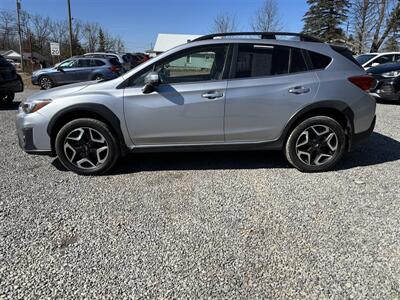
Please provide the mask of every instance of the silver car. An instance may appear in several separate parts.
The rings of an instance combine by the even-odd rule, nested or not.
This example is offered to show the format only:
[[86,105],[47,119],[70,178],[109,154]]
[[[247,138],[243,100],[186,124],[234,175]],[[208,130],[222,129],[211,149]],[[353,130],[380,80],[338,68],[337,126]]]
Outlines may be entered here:
[[231,38],[220,38],[228,34],[209,35],[170,50],[148,61],[118,78],[107,82],[88,82],[71,85],[37,93],[21,103],[16,122],[20,146],[28,153],[57,155],[62,164],[71,171],[84,175],[101,174],[111,169],[119,157],[132,152],[149,151],[184,151],[234,149],[252,149],[257,150],[282,149],[290,163],[299,170],[306,172],[319,172],[332,169],[353,144],[366,137],[372,132],[375,124],[376,101],[367,92],[374,82],[353,58],[347,49],[327,44],[301,34],[290,34],[289,39],[279,39],[278,34],[257,33],[261,38],[239,38],[250,33],[230,33]]

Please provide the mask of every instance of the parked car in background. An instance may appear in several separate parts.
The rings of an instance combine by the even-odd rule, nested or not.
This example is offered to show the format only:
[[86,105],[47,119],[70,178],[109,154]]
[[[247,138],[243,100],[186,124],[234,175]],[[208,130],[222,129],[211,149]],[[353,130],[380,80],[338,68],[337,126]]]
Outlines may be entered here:
[[224,36],[248,36],[249,33],[230,33],[204,36],[186,44],[172,49],[146,62],[115,80],[97,83],[91,82],[78,84],[35,94],[21,103],[16,123],[20,145],[26,152],[56,155],[66,168],[80,174],[91,175],[104,173],[114,165],[120,156],[130,152],[157,151],[181,151],[239,149],[282,149],[292,166],[304,172],[319,172],[332,169],[355,143],[369,136],[375,125],[376,100],[368,93],[374,81],[355,60],[347,48],[327,44],[306,35],[282,33],[283,37],[294,36],[299,40],[279,40],[276,33],[250,33],[260,38],[245,39],[239,38],[220,39]]
[[371,90],[371,94],[378,99],[386,100],[391,101],[396,101],[400,102],[400,63],[389,63],[391,64],[386,64],[375,67],[369,69],[368,72],[370,74],[376,79],[376,83],[375,87]]
[[378,66],[382,64],[391,63],[400,61],[400,52],[387,52],[385,53],[372,53],[362,54],[355,57],[355,58],[362,67],[367,70],[369,68]]
[[132,68],[130,60],[130,54],[128,53],[107,52],[94,52],[92,53],[88,53],[84,54],[85,57],[100,58],[108,58],[112,57],[118,59],[118,60],[123,67],[126,72]]
[[22,92],[24,87],[22,79],[20,75],[16,71],[15,67],[8,61],[4,57],[0,55],[0,104],[7,104],[11,103],[14,99],[16,92]]
[[131,62],[132,68],[133,68],[141,64],[150,59],[150,58],[147,54],[141,53],[135,53],[131,54]]
[[43,69],[34,72],[31,77],[33,85],[38,85],[43,89],[49,89],[55,86],[93,80],[98,80],[96,81],[113,79],[121,75],[124,71],[122,66],[116,57],[100,58],[93,58],[82,56],[84,57],[73,57],[62,62],[55,67]]

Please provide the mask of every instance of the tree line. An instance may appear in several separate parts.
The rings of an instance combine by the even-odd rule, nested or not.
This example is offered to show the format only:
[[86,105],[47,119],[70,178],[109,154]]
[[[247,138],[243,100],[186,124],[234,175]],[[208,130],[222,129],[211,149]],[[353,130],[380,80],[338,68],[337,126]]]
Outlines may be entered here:
[[[20,19],[22,39],[22,47],[24,52],[36,52],[44,56],[48,61],[52,61],[49,43],[54,42],[60,43],[61,59],[70,57],[69,44],[69,32],[67,20],[54,20],[48,17],[44,17],[40,15],[33,15],[21,10]],[[74,18],[72,25],[72,46],[74,55],[79,55],[87,52],[102,51],[115,51],[122,52],[126,49],[124,43],[119,37],[112,34],[97,23],[89,22],[83,22]],[[7,50],[12,49],[19,52],[18,33],[15,12],[4,10],[0,10],[0,50]]]
[[[303,18],[303,32],[317,37],[326,42],[346,44],[350,48],[356,53],[374,52],[381,51],[400,51],[399,39],[400,37],[400,0],[307,0],[308,9]],[[254,16],[248,23],[253,31],[282,31],[285,27],[284,23],[277,0],[263,0],[261,6],[255,11]],[[220,33],[236,31],[238,27],[236,16],[224,13],[216,16],[211,31]]]

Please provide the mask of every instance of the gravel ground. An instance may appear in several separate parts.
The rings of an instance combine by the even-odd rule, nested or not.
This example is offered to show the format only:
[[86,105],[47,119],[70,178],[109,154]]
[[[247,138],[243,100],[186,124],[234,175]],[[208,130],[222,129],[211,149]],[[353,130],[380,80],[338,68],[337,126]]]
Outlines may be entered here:
[[[290,167],[279,152],[190,153],[184,154],[137,154],[124,159],[110,175],[99,177],[81,177],[62,169],[55,158],[25,155],[17,145],[14,126],[15,107],[0,110],[1,181],[0,186],[0,299],[41,299],[198,298],[355,298],[400,299],[400,105],[379,104],[377,127],[369,142],[348,153],[336,171],[320,174],[303,174]],[[27,90],[19,99],[32,92]]]

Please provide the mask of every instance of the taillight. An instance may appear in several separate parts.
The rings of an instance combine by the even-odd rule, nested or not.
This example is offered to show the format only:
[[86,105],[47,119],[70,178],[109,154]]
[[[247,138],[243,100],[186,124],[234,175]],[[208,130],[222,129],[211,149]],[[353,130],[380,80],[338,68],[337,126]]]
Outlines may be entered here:
[[359,76],[349,77],[348,80],[355,85],[361,89],[365,91],[369,91],[372,88],[375,81],[375,80],[372,76],[366,75],[363,75]]
[[113,72],[116,73],[120,71],[120,68],[115,66],[112,66],[108,68]]

